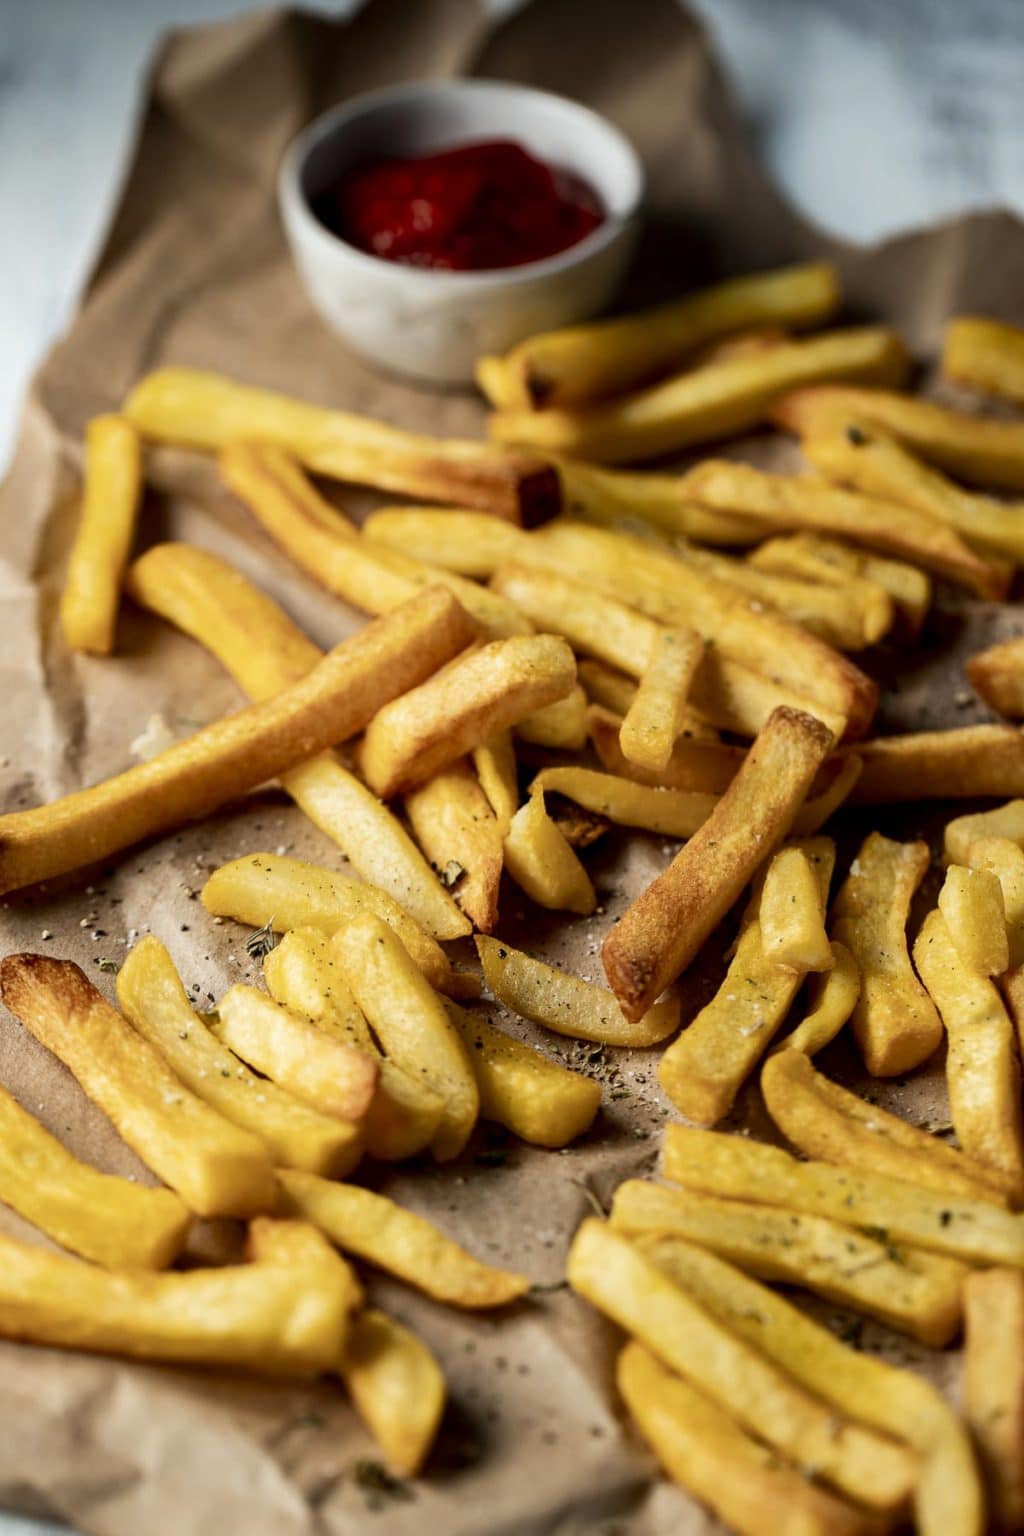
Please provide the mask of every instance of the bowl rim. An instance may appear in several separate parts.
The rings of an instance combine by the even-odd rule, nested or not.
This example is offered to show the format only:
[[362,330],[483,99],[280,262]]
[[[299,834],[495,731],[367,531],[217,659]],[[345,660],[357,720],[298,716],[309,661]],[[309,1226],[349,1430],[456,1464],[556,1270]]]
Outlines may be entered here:
[[[371,89],[348,98],[314,117],[294,136],[284,151],[277,177],[278,203],[286,228],[299,224],[304,235],[335,260],[341,259],[379,277],[387,275],[396,281],[423,287],[485,289],[489,286],[519,286],[559,273],[597,255],[620,239],[637,220],[646,190],[646,174],[638,152],[626,134],[601,113],[567,96],[516,82],[473,77],[435,80],[424,78]],[[499,96],[554,103],[570,110],[616,142],[632,174],[632,185],[624,210],[605,216],[601,224],[579,241],[554,255],[514,266],[465,271],[418,267],[382,258],[363,251],[327,228],[314,214],[301,182],[307,159],[323,138],[369,109],[415,96],[447,94],[451,92]]]

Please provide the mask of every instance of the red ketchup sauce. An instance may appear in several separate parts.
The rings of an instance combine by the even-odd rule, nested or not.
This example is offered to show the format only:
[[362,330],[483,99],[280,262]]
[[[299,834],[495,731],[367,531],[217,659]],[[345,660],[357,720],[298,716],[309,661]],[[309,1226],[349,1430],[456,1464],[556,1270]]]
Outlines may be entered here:
[[414,158],[379,159],[353,168],[312,204],[319,221],[347,242],[370,255],[402,264],[448,271],[482,271],[518,266],[550,257],[576,244],[602,223],[607,214],[595,190],[575,174],[537,159],[513,141],[478,142]]

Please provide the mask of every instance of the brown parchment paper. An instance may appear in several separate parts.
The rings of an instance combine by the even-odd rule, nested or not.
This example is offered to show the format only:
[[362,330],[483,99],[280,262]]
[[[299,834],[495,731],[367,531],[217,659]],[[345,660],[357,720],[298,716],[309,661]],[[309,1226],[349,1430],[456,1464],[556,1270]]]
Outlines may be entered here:
[[[161,363],[190,363],[431,431],[477,434],[484,415],[474,399],[417,390],[371,371],[345,353],[314,317],[291,270],[275,213],[273,181],[285,143],[312,116],[352,92],[407,77],[462,73],[529,81],[590,102],[618,122],[642,150],[650,176],[649,230],[626,302],[645,300],[721,275],[820,252],[840,261],[852,313],[897,323],[924,362],[933,353],[944,317],[961,306],[1015,319],[1024,226],[1004,213],[980,216],[866,251],[840,247],[801,223],[763,177],[697,26],[670,0],[541,0],[497,26],[468,0],[375,0],[346,25],[293,13],[267,13],[169,38],[156,61],[138,145],[119,209],[78,320],[38,374],[27,406],[14,465],[0,496],[0,802],[5,810],[41,801],[126,766],[133,740],[156,712],[181,736],[240,702],[233,684],[201,649],[149,616],[126,610],[114,660],[68,656],[56,628],[56,605],[75,507],[82,429],[89,415],[115,406],[138,376]],[[359,1464],[375,1454],[340,1392],[327,1385],[287,1386],[0,1344],[0,1505],[62,1517],[101,1536],[192,1536],[384,1533],[388,1536],[695,1536],[719,1528],[676,1490],[652,1477],[652,1461],[620,1422],[611,1385],[615,1333],[559,1286],[568,1239],[588,1204],[583,1182],[603,1200],[622,1177],[651,1169],[666,1114],[651,1056],[547,1042],[552,1051],[605,1082],[604,1112],[592,1135],[562,1155],[530,1150],[483,1127],[457,1166],[367,1171],[365,1176],[488,1258],[523,1267],[544,1290],[502,1318],[462,1318],[381,1279],[375,1296],[422,1332],[444,1363],[453,1401],[427,1478],[390,1494],[371,1488]],[[194,897],[211,867],[242,852],[277,848],[333,864],[340,855],[272,788],[200,826],[126,854],[107,867],[1,904],[3,949],[32,948],[75,958],[110,993],[100,960],[118,961],[139,931],[165,940],[201,1007],[252,970],[239,927],[211,923]],[[226,555],[272,592],[320,643],[331,643],[362,621],[291,568],[195,455],[154,452],[140,541],[187,538]],[[965,652],[1021,623],[1019,612],[941,595],[924,647],[910,661],[881,651],[871,665],[889,685],[880,724],[898,730],[982,718],[959,668]],[[595,850],[592,865],[603,905],[594,919],[567,925],[526,912],[514,889],[506,892],[502,931],[596,979],[604,929],[674,851],[659,840],[635,837]],[[75,1151],[108,1170],[149,1177],[64,1071],[6,1013],[0,1019],[0,1079]],[[940,1066],[905,1082],[872,1087],[919,1124],[946,1125]],[[955,1391],[957,1357],[930,1355],[869,1324],[864,1345],[915,1365]],[[720,944],[683,983],[690,1013],[711,994]],[[768,1135],[755,1090],[747,1091],[734,1120]],[[923,825],[911,808],[872,820],[904,836]],[[824,1065],[856,1085],[864,1080],[840,1045]],[[199,1247],[230,1249],[231,1227],[201,1232]],[[28,1234],[10,1213],[0,1213],[3,1229]],[[847,824],[847,844],[868,824],[864,816]],[[763,438],[751,446],[770,457],[781,448]],[[835,1308],[815,1308],[830,1324],[844,1324]]]

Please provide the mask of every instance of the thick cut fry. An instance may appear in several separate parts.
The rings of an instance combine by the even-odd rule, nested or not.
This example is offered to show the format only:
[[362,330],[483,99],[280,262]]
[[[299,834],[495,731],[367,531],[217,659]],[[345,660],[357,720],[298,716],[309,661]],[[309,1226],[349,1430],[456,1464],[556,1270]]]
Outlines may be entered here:
[[481,1118],[498,1123],[528,1143],[557,1149],[567,1145],[588,1129],[601,1103],[601,1087],[596,1081],[558,1065],[535,1048],[493,1027],[489,1022],[451,1002],[447,1009],[469,1052],[479,1090]]
[[93,863],[146,837],[205,816],[230,799],[360,731],[382,705],[417,684],[468,642],[471,622],[454,599],[440,589],[432,589],[336,646],[311,672],[274,697],[200,729],[194,736],[114,777],[45,806],[0,817],[0,893]]
[[977,725],[941,731],[922,732],[894,737],[878,737],[856,746],[864,766],[850,802],[865,805],[902,803],[911,800],[965,798],[1000,798],[1019,795],[1024,789],[1024,732],[1007,725]]
[[[578,677],[592,705],[599,706],[612,713],[622,716],[626,714],[635,696],[637,684],[633,678],[601,661],[588,658],[578,661]],[[718,734],[709,726],[707,740],[718,740]]]
[[815,866],[827,857],[830,878],[835,858],[834,843],[827,848],[813,848],[794,845],[780,849],[768,866],[759,907],[762,948],[767,961],[803,972],[831,970],[834,960],[824,923],[824,909],[827,893],[823,899],[820,879]]
[[669,761],[674,743],[685,727],[688,710],[688,698],[695,674],[704,654],[703,641],[694,631],[666,627],[659,634],[652,648],[648,664],[640,679],[638,689],[620,730],[620,741],[625,756],[643,767],[658,771]]
[[658,307],[627,316],[583,324],[527,338],[500,360],[504,384],[501,403],[523,407],[583,403],[630,389],[667,370],[704,345],[740,331],[766,325],[809,326],[827,318],[840,304],[838,277],[833,266],[819,262],[735,278]]
[[607,527],[634,525],[638,519],[669,538],[681,537],[712,545],[748,547],[764,533],[754,521],[714,512],[688,500],[682,491],[682,475],[612,470],[562,456],[551,456],[560,473],[565,510],[571,514]]
[[497,820],[503,839],[507,834],[512,818],[519,806],[518,769],[511,734],[501,730],[473,749],[472,760],[480,785]]
[[474,770],[464,757],[446,767],[405,795],[404,809],[417,839],[434,867],[448,880],[461,907],[477,930],[490,932],[497,922],[500,885],[503,863],[503,832]]
[[392,930],[369,912],[354,919],[336,933],[332,941],[332,954],[386,1054],[400,1067],[440,1096],[445,1107],[431,1146],[438,1160],[449,1160],[461,1152],[473,1128],[479,1108],[479,1096],[466,1048],[450,1021],[442,1003]]
[[981,836],[972,841],[966,851],[965,860],[973,870],[986,871],[994,875],[999,882],[1007,944],[1007,966],[1011,972],[1016,972],[1024,963],[1024,852],[1019,844],[1008,838]]
[[944,836],[944,850],[947,861],[957,863],[969,863],[971,846],[980,839],[996,838],[1011,841],[1024,849],[1024,799],[1014,799],[989,811],[967,814],[956,818],[947,823]]
[[273,1168],[267,1149],[257,1137],[227,1120],[199,1098],[174,1074],[164,1057],[141,1037],[92,985],[75,964],[37,955],[12,953],[0,963],[0,992],[5,1003],[38,1040],[59,1058],[145,1164],[182,1197],[190,1209],[203,1216],[226,1215],[246,1216],[273,1208]]
[[1020,1101],[1020,1073],[1014,1027],[993,982],[964,963],[941,911],[933,911],[925,920],[914,946],[914,960],[918,971],[942,1017],[947,1036],[946,1080],[952,1121],[962,1150],[970,1157],[1005,1174],[1012,1182],[1012,1191],[1018,1199],[1024,1195],[1024,1137]]
[[666,1038],[679,1027],[679,1006],[676,998],[667,998],[656,1004],[637,1022],[626,1020],[608,990],[569,974],[494,939],[477,936],[476,943],[486,982],[499,1002],[511,1010],[559,1034],[605,1044],[638,1047],[653,1045]]
[[963,964],[971,971],[983,977],[999,976],[1010,966],[1006,911],[999,876],[987,869],[953,864],[948,870],[938,898],[938,907],[949,935]]
[[791,1049],[810,1057],[818,1053],[835,1038],[852,1014],[860,993],[861,980],[859,967],[848,949],[835,941],[831,941],[832,968],[810,979],[805,1016],[783,1042],[781,1049]]
[[982,596],[1004,597],[1009,583],[1006,568],[987,561],[973,552],[956,531],[932,516],[896,502],[831,487],[815,477],[772,474],[747,464],[722,460],[705,460],[688,473],[684,482],[691,497],[717,510],[738,511],[747,516],[763,519],[770,527],[807,529],[841,537],[921,566]]
[[816,534],[804,533],[768,539],[749,555],[748,562],[756,568],[837,583],[852,578],[862,579],[882,588],[888,593],[896,611],[899,630],[904,638],[913,639],[919,634],[931,604],[932,582],[928,575],[910,563],[890,559]]
[[585,869],[562,832],[546,811],[542,795],[532,796],[513,816],[504,844],[505,866],[512,880],[538,905],[551,910],[566,910],[588,916],[597,904],[596,892]]
[[932,1002],[914,974],[907,945],[906,928],[911,901],[929,865],[929,849],[924,842],[898,843],[873,832],[862,844],[833,907],[833,935],[851,951],[862,974],[862,987],[852,1018],[852,1027],[869,1071],[876,1076],[895,1076],[916,1068],[936,1050],[942,1038],[942,1024]]
[[432,1353],[417,1335],[383,1312],[368,1307],[352,1320],[340,1370],[357,1412],[381,1450],[388,1467],[399,1477],[416,1477],[435,1441],[445,1407],[446,1391],[443,1373]]
[[[362,1305],[364,1293],[353,1269],[328,1241],[315,1225],[302,1220],[257,1217],[249,1225],[246,1238],[246,1257],[254,1263],[301,1269],[308,1275],[319,1278],[327,1274],[347,1293],[349,1314]],[[339,1354],[347,1341],[347,1331],[339,1343]]]
[[607,977],[627,1018],[638,1019],[667,985],[687,966],[709,934],[734,903],[754,871],[786,836],[818,768],[827,756],[833,738],[818,720],[794,710],[776,709],[751,748],[740,771],[712,814],[664,872],[635,900],[603,943],[602,954]]
[[141,448],[138,433],[125,418],[112,414],[95,417],[87,424],[85,436],[85,479],[79,522],[71,552],[60,607],[61,624],[67,643],[72,649],[105,656],[113,652],[122,579],[131,552],[142,485]]
[[320,1228],[338,1247],[398,1277],[439,1301],[469,1309],[487,1309],[505,1305],[525,1295],[531,1283],[525,1276],[490,1266],[474,1258],[425,1218],[369,1190],[292,1172],[279,1174],[283,1207]]
[[934,1190],[877,1172],[834,1166],[821,1162],[798,1162],[779,1148],[720,1133],[672,1125],[666,1128],[662,1171],[668,1179],[701,1192],[823,1216],[850,1226],[884,1231],[889,1239],[976,1264],[1024,1267],[1024,1217],[1009,1212],[995,1204]]
[[883,1242],[871,1233],[859,1233],[835,1221],[736,1200],[726,1200],[631,1179],[617,1187],[611,1214],[611,1226],[629,1236],[643,1233],[679,1236],[713,1251],[741,1269],[762,1279],[801,1287],[876,1318],[932,1347],[943,1348],[959,1330],[964,1266],[951,1259]]
[[1019,1531],[1024,1528],[1024,1275],[1016,1271],[999,1269],[969,1275],[964,1288],[966,1331],[964,1362],[964,1415],[977,1444],[988,1487],[992,1515],[1000,1530]]
[[537,634],[498,641],[469,652],[434,677],[382,708],[368,725],[360,751],[360,767],[369,785],[384,799],[415,786],[488,739],[495,732],[513,725],[536,709],[568,695],[575,683],[575,661],[565,641],[555,636]]
[[601,764],[611,774],[655,787],[719,796],[728,788],[745,760],[746,749],[738,745],[698,739],[678,741],[667,766],[657,773],[649,772],[628,761],[622,752],[619,737],[621,721],[619,715],[599,705],[592,705],[588,713],[591,740]]
[[531,796],[552,792],[562,795],[588,810],[613,822],[672,837],[688,838],[702,825],[717,803],[717,797],[696,792],[676,791],[642,784],[614,775],[574,766],[555,766],[542,770],[533,780],[530,790]]
[[539,460],[523,455],[502,453],[476,442],[418,436],[363,416],[316,406],[275,392],[244,386],[222,375],[183,368],[164,368],[148,375],[129,393],[123,412],[147,439],[214,452],[238,440],[261,441],[286,449],[314,473],[416,497],[474,507],[528,526],[554,514],[559,508],[558,476]]
[[878,1509],[896,1509],[908,1498],[914,1473],[913,1460],[903,1448],[831,1411],[711,1315],[631,1243],[602,1222],[589,1218],[579,1227],[569,1253],[566,1273],[572,1288],[635,1337],[669,1367],[697,1387],[745,1427],[800,1466],[812,1466],[823,1480]]
[[361,1146],[356,1128],[316,1112],[252,1072],[217,1040],[191,1006],[166,948],[153,936],[145,936],[128,954],[117,976],[117,999],[127,1018],[193,1093],[235,1124],[259,1136],[277,1164],[326,1175],[343,1176],[359,1161]]
[[852,1349],[785,1299],[712,1254],[676,1238],[636,1238],[639,1249],[716,1318],[814,1394],[835,1405],[842,1414],[912,1445],[922,1458],[914,1492],[915,1515],[921,1536],[983,1536],[984,1500],[968,1437],[957,1415],[931,1383],[909,1370],[898,1369],[873,1355]]
[[761,1074],[761,1091],[772,1120],[792,1144],[808,1158],[885,1175],[943,1194],[1006,1205],[1010,1182],[1000,1172],[973,1160],[926,1131],[864,1100],[816,1071],[802,1049],[790,1045],[796,1033],[766,1063]]
[[[273,600],[234,568],[207,551],[181,543],[151,547],[130,569],[129,589],[134,598],[172,622],[210,650],[254,701],[266,698],[306,674],[323,655]],[[434,876],[397,818],[329,752],[284,771],[280,782],[308,817],[342,849],[359,875],[391,894],[436,938],[447,941],[469,932],[469,923]]]
[[995,644],[971,656],[966,663],[966,670],[971,684],[986,704],[1000,714],[1015,720],[1024,719],[1024,638],[1017,637]]
[[733,359],[683,373],[605,404],[579,409],[512,410],[495,412],[490,419],[491,437],[498,442],[612,464],[649,459],[699,443],[740,433],[764,421],[777,401],[789,392],[822,380],[841,379],[884,385],[900,384],[906,374],[907,358],[899,338],[885,328],[864,328],[830,332],[807,340],[786,342],[765,353]]
[[0,1200],[64,1247],[108,1268],[161,1269],[172,1263],[184,1245],[192,1218],[184,1203],[170,1190],[141,1186],[127,1179],[104,1174],[77,1159],[4,1089],[0,1087]]
[[1024,328],[986,318],[958,316],[947,324],[942,357],[942,369],[945,377],[989,393],[1005,397],[1018,403],[1024,403]]
[[634,1421],[669,1476],[685,1491],[708,1507],[740,1536],[865,1536],[876,1529],[875,1517],[842,1501],[807,1480],[800,1472],[744,1431],[736,1419],[674,1372],[668,1371],[649,1350],[633,1340],[619,1355],[616,1382]]
[[515,725],[515,734],[518,739],[551,750],[567,752],[581,752],[586,745],[588,732],[587,721],[587,697],[578,683],[565,697],[529,714]]
[[523,530],[507,522],[479,513],[459,509],[407,508],[381,508],[368,516],[362,526],[363,537],[373,545],[404,553],[429,565],[471,578],[489,578],[501,564],[519,559],[526,537]]

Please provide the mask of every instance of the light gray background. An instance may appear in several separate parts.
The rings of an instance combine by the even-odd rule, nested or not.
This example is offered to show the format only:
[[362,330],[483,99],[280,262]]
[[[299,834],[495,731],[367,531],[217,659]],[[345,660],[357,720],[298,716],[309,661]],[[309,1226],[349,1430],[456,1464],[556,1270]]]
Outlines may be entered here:
[[[971,208],[1007,205],[1024,214],[1024,0],[753,0],[691,0],[710,26],[769,168],[804,213],[837,234],[865,242]],[[27,380],[46,347],[68,323],[105,227],[130,148],[147,59],[159,34],[167,27],[223,18],[249,8],[238,0],[0,0],[0,468],[6,465]],[[0,1514],[0,1536],[43,1536],[52,1528]],[[306,8],[345,13],[352,0],[304,0]]]

